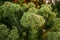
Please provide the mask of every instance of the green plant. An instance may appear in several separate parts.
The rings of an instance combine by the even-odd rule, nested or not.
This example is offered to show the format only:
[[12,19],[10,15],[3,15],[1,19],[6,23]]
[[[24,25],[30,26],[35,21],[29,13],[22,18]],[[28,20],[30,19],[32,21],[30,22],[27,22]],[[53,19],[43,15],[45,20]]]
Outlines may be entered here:
[[[18,25],[20,26],[18,22],[20,21],[20,19],[23,13],[23,10],[22,7],[20,7],[20,5],[9,2],[5,2],[4,5],[0,6],[0,12],[2,16],[2,18],[1,18],[1,23],[3,23],[6,24],[7,26],[14,26],[15,25],[15,26],[18,26]],[[8,24],[7,24],[8,23]]]
[[18,40],[19,38],[18,30],[15,26],[12,30],[11,29],[8,35],[7,40]]
[[34,13],[38,13],[38,9],[34,8],[35,7],[30,7],[32,8],[29,8],[28,12]]
[[53,6],[55,11],[55,9],[56,9],[58,13],[57,17],[60,17],[60,1],[57,1],[55,5]]
[[[10,2],[5,2],[4,5],[0,6],[1,20],[0,18],[1,22],[0,23],[2,23],[6,25],[11,31],[12,27],[12,26],[16,26],[17,29],[19,33],[18,34],[20,35],[21,27],[20,23],[19,23],[23,13],[23,9],[22,8],[19,4],[15,4]],[[20,37],[21,36],[19,36],[19,37]]]
[[44,27],[48,29],[51,28],[53,24],[54,24],[53,19],[56,18],[56,13],[52,12],[50,8],[46,6],[42,7],[41,7],[38,12],[38,14],[44,17],[46,22],[45,25],[47,27]]
[[31,2],[27,4],[28,6],[28,8],[35,7],[35,4],[32,2]]
[[52,31],[56,31],[60,32],[60,18],[56,18],[52,21],[54,21],[54,24],[51,30]]
[[29,9],[29,8],[34,7],[35,9],[35,4],[31,2],[27,4],[24,4],[24,2],[22,7],[26,13]]
[[60,32],[48,32],[46,35],[45,40],[60,40],[60,38],[59,38],[60,36]]
[[27,4],[23,4],[22,9],[23,7],[24,11],[28,11],[28,5]]
[[[21,20],[21,24],[25,27],[29,27],[29,26],[33,28],[37,26],[40,27],[44,25],[45,21],[43,17],[39,15],[37,15],[33,13],[27,13],[23,15]],[[38,20],[39,20],[39,21],[38,22]]]
[[25,0],[18,0],[19,4],[22,6],[24,1]]
[[28,34],[26,35],[30,35],[28,37],[28,40],[38,40],[37,36],[38,38],[38,29],[40,28],[41,29],[45,22],[45,20],[42,16],[34,14],[35,13],[25,13],[22,17],[21,22],[20,20],[21,25],[25,28],[27,28],[29,29],[25,31],[28,31]]
[[45,18],[45,19],[48,18],[48,14],[49,15],[51,11],[48,7],[44,6],[46,7],[41,7],[38,12],[38,14],[39,14]]
[[[8,2],[6,2],[1,6],[0,7],[0,40],[59,40],[60,34],[60,21],[59,23],[60,19],[60,18],[56,18],[56,14],[57,13],[53,12],[52,11],[51,5],[45,4],[42,5],[40,9],[35,8],[35,4],[31,2],[27,4],[24,4],[24,3],[21,5],[13,3],[6,1]],[[23,0],[21,0],[21,3],[22,3]],[[49,29],[49,30],[48,31],[48,29]],[[46,35],[45,36],[45,34],[46,34]],[[20,0],[19,0],[19,1],[20,1]]]
[[51,11],[52,9],[51,5],[47,4],[42,4],[41,7],[48,7]]
[[7,36],[9,32],[9,30],[6,25],[2,24],[0,24],[0,40],[6,40],[7,38]]

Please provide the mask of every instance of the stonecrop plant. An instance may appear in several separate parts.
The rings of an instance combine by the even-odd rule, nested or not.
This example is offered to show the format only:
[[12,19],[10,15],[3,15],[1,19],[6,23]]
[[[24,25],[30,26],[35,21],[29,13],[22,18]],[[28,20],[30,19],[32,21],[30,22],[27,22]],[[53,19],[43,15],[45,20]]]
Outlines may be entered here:
[[56,13],[52,12],[51,7],[52,6],[47,5],[47,6],[43,4],[41,8],[38,10],[38,14],[44,17],[45,21],[46,21],[45,25],[47,29],[51,28],[53,24],[54,24],[53,19],[56,18]]
[[37,32],[38,34],[38,28],[40,28],[41,29],[45,22],[45,20],[42,16],[38,15],[37,15],[34,13],[27,13],[23,15],[21,21],[20,20],[21,25],[25,28],[29,28],[29,38],[28,36],[29,40],[37,40],[38,38],[37,39],[38,35]]
[[44,40],[60,40],[59,36],[60,38],[60,32],[48,32],[46,35],[46,39]]
[[[36,5],[32,2],[26,3],[28,4],[22,3],[23,1],[21,0],[22,1],[18,0],[18,2],[19,3],[15,3],[6,1],[3,5],[0,6],[0,40],[60,40],[59,36],[60,38],[60,18],[56,17],[57,15],[57,13],[53,11],[53,9],[51,5],[47,4],[42,4],[40,7],[38,4],[39,8],[36,8]],[[17,1],[17,0],[13,0],[16,1]],[[20,1],[21,3],[19,4]]]
[[[42,16],[34,14],[35,13],[28,13],[30,14],[27,13],[23,15],[21,20],[21,24],[25,27],[30,27],[28,26],[33,27],[31,28],[38,26],[36,27],[40,27],[44,25],[45,21],[45,20]],[[39,20],[39,21],[38,22],[38,20]]]
[[0,24],[0,40],[6,40],[7,38],[7,36],[9,32],[9,30],[6,25],[2,24]]
[[32,7],[30,8],[29,8],[28,12],[35,13],[37,14],[38,13],[38,9],[37,9],[33,7]]

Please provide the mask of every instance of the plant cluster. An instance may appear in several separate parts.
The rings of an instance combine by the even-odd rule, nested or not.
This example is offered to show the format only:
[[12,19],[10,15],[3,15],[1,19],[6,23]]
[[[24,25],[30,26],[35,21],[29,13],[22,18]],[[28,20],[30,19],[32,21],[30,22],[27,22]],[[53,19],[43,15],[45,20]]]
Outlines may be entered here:
[[[60,34],[59,30],[60,32],[59,28],[60,28],[59,24],[60,26],[59,20],[60,22],[59,18],[56,17],[56,13],[52,11],[52,9],[51,5],[46,4],[42,4],[40,8],[35,8],[35,4],[31,2],[27,4],[23,4],[21,7],[21,5],[9,2],[5,2],[1,7],[0,5],[0,39],[3,40],[60,40],[59,38]],[[56,35],[56,36],[55,37],[55,35]]]

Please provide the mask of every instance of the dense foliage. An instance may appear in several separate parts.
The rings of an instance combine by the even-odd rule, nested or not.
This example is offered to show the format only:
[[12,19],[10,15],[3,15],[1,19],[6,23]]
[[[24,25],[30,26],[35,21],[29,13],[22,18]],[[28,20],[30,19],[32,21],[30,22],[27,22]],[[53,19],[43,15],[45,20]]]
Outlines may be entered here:
[[26,10],[26,12],[30,9],[28,8],[34,7],[35,9],[35,4],[31,2],[27,4],[23,4],[22,6],[25,12]]
[[53,31],[59,31],[60,33],[60,18],[56,18],[55,20],[54,18],[54,24],[52,30]]
[[44,25],[45,21],[43,17],[35,14],[33,13],[31,13],[27,14],[27,13],[23,15],[21,20],[21,24],[25,27],[29,27],[29,26],[33,28],[38,27],[40,27]]
[[[16,23],[20,20],[22,13],[23,15],[23,10],[22,9],[18,4],[14,4],[9,2],[5,2],[4,5],[0,6],[0,10],[1,18],[1,23],[3,23],[7,25],[10,26],[14,26],[15,24],[15,26],[19,23]],[[18,21],[17,22],[17,20],[18,20]],[[9,24],[7,24],[7,23],[8,23]]]
[[[13,37],[17,37],[19,34],[18,32],[17,33],[15,29],[13,29],[13,27],[12,26],[18,26],[16,27],[17,31],[21,30],[19,28],[20,28],[20,25],[19,25],[20,23],[17,23],[20,22],[21,17],[23,13],[22,7],[20,7],[20,5],[9,2],[5,2],[4,5],[0,6],[0,14],[1,14],[0,23],[2,23],[5,24],[8,28],[10,32],[10,30],[12,30],[12,29],[15,30],[15,32],[13,34],[10,33],[8,37],[9,37],[9,40],[17,40],[14,38]],[[15,34],[15,32],[18,34]],[[9,36],[11,35],[11,38]],[[7,38],[6,40],[8,40]],[[11,32],[13,32],[11,31]],[[15,36],[16,35],[16,36]]]
[[9,32],[9,30],[6,25],[2,24],[0,24],[0,40],[6,40],[7,36]]
[[46,39],[44,40],[60,40],[59,36],[60,38],[60,32],[48,32],[46,35]]
[[[51,8],[52,9],[50,5],[47,5],[47,4],[45,5],[43,4],[42,7],[38,10],[38,13],[39,15],[43,16],[46,21],[45,25],[47,29],[48,29],[52,27],[52,25],[55,24],[53,23],[53,20],[56,17],[56,13],[52,12]],[[47,6],[46,5],[47,5]]]
[[19,39],[18,30],[17,28],[13,28],[9,33],[7,39],[8,40],[18,40]]
[[60,17],[60,1],[57,1],[55,5],[53,6],[54,10],[56,10],[58,13],[57,17]]
[[29,8],[28,12],[34,13],[38,13],[38,9],[34,8],[35,7],[30,7],[32,8]]
[[[38,7],[40,8],[36,8],[34,3],[31,2],[27,4],[24,4],[22,0],[21,1],[19,0],[20,4],[12,3],[13,2],[8,2],[8,1],[4,3],[4,4],[0,6],[0,40],[60,40],[59,36],[60,38],[60,18],[57,18],[56,16],[57,14],[54,9],[54,12],[52,11],[53,9],[51,5],[47,4],[43,4],[40,6]],[[59,8],[55,6],[57,10],[59,9]],[[58,11],[56,12],[60,13]]]

